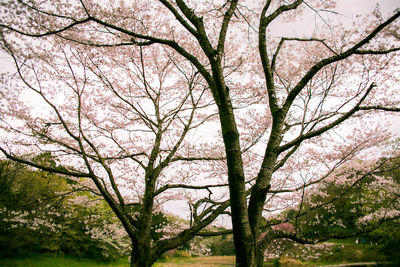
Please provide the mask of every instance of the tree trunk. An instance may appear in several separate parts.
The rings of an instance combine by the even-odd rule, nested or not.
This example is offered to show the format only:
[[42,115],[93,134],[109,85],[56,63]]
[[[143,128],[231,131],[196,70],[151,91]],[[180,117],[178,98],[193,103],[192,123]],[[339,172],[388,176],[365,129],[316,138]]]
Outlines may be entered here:
[[144,267],[150,267],[155,262],[157,258],[155,257],[151,247],[151,229],[153,212],[154,198],[155,177],[158,175],[153,175],[153,171],[151,169],[150,171],[146,170],[146,182],[145,193],[141,204],[136,237],[137,237],[137,243],[132,246],[136,249],[132,249],[131,266]]
[[156,260],[154,256],[153,258],[151,255],[151,251],[140,251],[134,252],[136,251],[132,250],[131,257],[131,261],[130,266],[133,267],[150,267],[154,264]]
[[251,232],[248,216],[246,190],[245,185],[245,181],[241,151],[239,140],[239,134],[237,129],[231,103],[229,101],[220,105],[220,119],[227,160],[229,186],[231,210],[232,214],[232,222],[236,255],[236,266],[241,267],[246,267],[255,266],[255,241]]
[[256,266],[258,267],[262,267],[264,263],[264,254],[268,243],[266,242],[262,242],[257,245],[256,261]]
[[[229,88],[225,85],[222,65],[220,55],[215,62],[213,59],[211,63],[214,83],[210,84],[215,102],[217,103],[220,122],[225,149],[228,172],[228,176],[230,200],[233,233],[236,255],[236,267],[252,267],[256,266],[256,241],[250,227],[249,216],[247,204],[247,196],[245,184],[245,178],[243,166],[242,152],[240,145],[240,136],[238,131],[233,107],[229,93]],[[213,57],[211,52],[209,57]]]

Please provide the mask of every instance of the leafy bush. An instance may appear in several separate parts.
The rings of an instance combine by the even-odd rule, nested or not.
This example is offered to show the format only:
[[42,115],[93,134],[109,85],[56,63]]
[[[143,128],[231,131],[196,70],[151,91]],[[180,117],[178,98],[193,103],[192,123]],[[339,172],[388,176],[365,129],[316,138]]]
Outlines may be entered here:
[[213,255],[224,256],[228,256],[235,255],[235,249],[234,245],[233,236],[231,235],[224,235],[214,239],[210,247],[212,256]]
[[381,245],[381,253],[387,255],[390,261],[400,264],[400,220],[393,221],[384,223],[381,227],[374,231],[367,236],[375,243]]

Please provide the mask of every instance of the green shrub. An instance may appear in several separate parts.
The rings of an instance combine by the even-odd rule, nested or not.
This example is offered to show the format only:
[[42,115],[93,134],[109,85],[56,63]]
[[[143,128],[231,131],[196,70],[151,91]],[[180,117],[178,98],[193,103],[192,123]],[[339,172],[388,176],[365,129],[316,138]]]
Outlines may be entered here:
[[273,261],[273,266],[275,267],[279,267],[280,265],[280,259],[279,258],[275,258]]

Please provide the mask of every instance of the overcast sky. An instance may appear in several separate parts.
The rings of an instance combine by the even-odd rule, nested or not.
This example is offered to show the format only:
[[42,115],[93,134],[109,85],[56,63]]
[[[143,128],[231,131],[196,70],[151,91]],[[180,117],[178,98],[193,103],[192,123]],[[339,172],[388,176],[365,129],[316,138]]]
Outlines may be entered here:
[[392,13],[393,10],[400,7],[400,1],[398,0],[341,0],[337,2],[338,10],[344,13],[345,14],[352,14],[350,13],[357,14],[361,14],[367,12],[369,12],[374,9],[377,3],[379,4],[382,10],[383,14]]

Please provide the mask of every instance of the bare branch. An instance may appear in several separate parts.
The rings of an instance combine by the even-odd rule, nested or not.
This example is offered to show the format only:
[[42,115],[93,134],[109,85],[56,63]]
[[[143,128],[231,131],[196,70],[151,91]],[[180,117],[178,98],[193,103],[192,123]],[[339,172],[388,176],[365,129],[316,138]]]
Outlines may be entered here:
[[325,126],[324,126],[319,129],[311,131],[305,134],[303,134],[291,141],[279,147],[279,151],[280,153],[304,141],[305,140],[318,136],[327,131],[333,128],[349,118],[356,112],[359,110],[360,106],[372,90],[376,85],[372,83],[358,102],[352,109],[334,121]]

